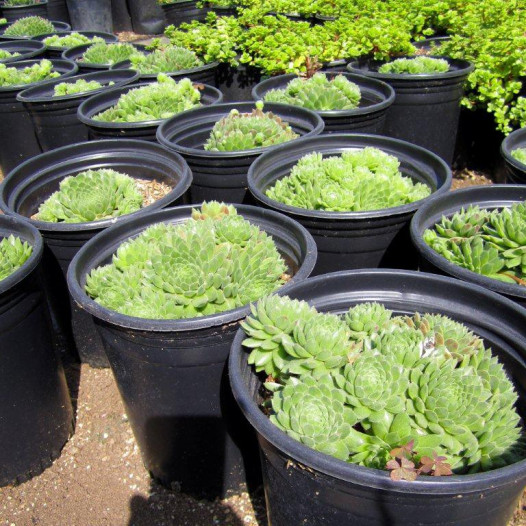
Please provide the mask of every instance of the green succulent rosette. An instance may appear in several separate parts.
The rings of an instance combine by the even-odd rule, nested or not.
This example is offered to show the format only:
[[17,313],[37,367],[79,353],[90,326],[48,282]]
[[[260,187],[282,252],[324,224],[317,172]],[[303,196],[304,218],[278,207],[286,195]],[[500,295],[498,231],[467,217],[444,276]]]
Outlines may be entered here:
[[155,50],[149,54],[135,54],[130,57],[131,68],[138,71],[143,74],[157,74],[163,72],[173,72],[195,68],[204,65],[203,61],[199,59],[194,52],[182,47],[176,46],[169,46],[165,48]]
[[32,254],[32,246],[18,237],[10,234],[9,236],[0,240],[0,281],[5,279],[23,265]]
[[52,33],[55,29],[52,23],[44,18],[37,16],[32,16],[28,17],[25,17],[18,20],[11,24],[4,32],[4,36],[17,37],[31,37],[43,34]]
[[450,67],[447,60],[423,56],[412,58],[400,58],[384,64],[377,70],[381,73],[398,74],[411,74],[415,75],[422,74],[426,74],[443,73],[449,71]]

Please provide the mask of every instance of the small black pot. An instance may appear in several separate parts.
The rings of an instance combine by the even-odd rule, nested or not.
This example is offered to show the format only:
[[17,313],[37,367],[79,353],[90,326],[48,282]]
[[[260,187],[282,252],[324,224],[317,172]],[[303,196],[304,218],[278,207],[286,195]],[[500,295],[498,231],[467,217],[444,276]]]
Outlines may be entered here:
[[375,147],[398,158],[401,164],[401,172],[419,182],[423,182],[432,188],[432,195],[445,194],[451,186],[451,172],[445,162],[433,153],[404,141],[380,136],[356,134],[336,134],[319,136],[283,144],[261,155],[250,167],[248,173],[248,188],[258,204],[281,212],[302,224],[314,236],[318,249],[318,259],[313,275],[348,269],[384,267],[416,269],[417,258],[409,236],[409,223],[416,210],[431,198],[388,209],[359,212],[333,212],[303,209],[278,202],[266,196],[266,190],[278,180],[290,174],[292,168],[300,158],[312,152],[319,152],[326,156],[337,155],[347,150],[368,147]]
[[393,87],[396,94],[396,98],[387,115],[385,134],[389,136],[417,144],[438,154],[450,165],[452,164],[460,111],[460,100],[463,95],[463,84],[466,78],[473,70],[473,65],[467,61],[442,57],[433,57],[446,59],[450,65],[450,71],[436,74],[423,74],[419,75],[378,73],[378,68],[385,62],[367,59],[350,63],[347,67],[349,71],[385,81]]
[[506,181],[511,184],[526,184],[526,165],[514,158],[511,154],[512,151],[518,148],[526,148],[526,128],[521,128],[511,133],[502,141],[500,150],[505,162],[506,170]]
[[[144,82],[115,89],[108,90],[103,93],[91,97],[81,104],[77,113],[78,119],[88,127],[90,139],[125,138],[131,138],[149,141],[155,141],[157,129],[166,120],[155,120],[126,123],[103,122],[94,120],[92,117],[116,104],[120,96],[133,89],[147,85],[153,82]],[[221,102],[222,98],[221,92],[215,88],[210,86],[204,85],[201,91],[201,103],[206,106],[215,105]]]
[[[182,224],[190,218],[192,206],[183,206],[149,214],[114,227],[99,235],[81,249],[72,262],[68,274],[68,284],[74,300],[93,316],[99,330],[146,468],[155,479],[168,486],[177,485],[183,492],[206,498],[225,496],[232,491],[237,492],[246,479],[257,478],[258,464],[255,440],[242,418],[229,390],[226,363],[232,341],[240,319],[248,314],[250,305],[213,315],[181,320],[155,320],[130,317],[106,309],[88,297],[84,290],[87,274],[94,268],[107,263],[122,242],[137,235],[150,225],[161,222]],[[292,284],[305,279],[313,268],[316,257],[315,244],[306,230],[295,222],[275,212],[240,205],[237,212],[272,236],[278,248],[297,270],[292,279],[281,290],[288,290]]]
[[[114,43],[118,41],[118,37],[110,33],[99,32],[91,31],[66,31],[58,33],[62,36],[76,32],[86,36],[86,37],[91,38],[97,37],[102,38],[105,42],[110,43]],[[69,48],[55,46],[46,46],[46,56],[50,58],[61,58],[64,51]],[[54,33],[50,33],[41,35],[34,37],[35,40],[43,41],[48,37],[56,35],[55,31]]]
[[[361,93],[361,99],[358,108],[349,110],[314,111],[324,120],[324,133],[336,133],[355,132],[381,134],[384,129],[386,115],[389,108],[395,99],[394,89],[386,83],[359,75],[348,73],[326,72],[327,79],[331,80],[338,75],[343,75],[350,81],[358,85]],[[285,89],[289,82],[298,76],[294,74],[289,74],[269,78],[256,85],[252,92],[253,100],[263,100],[266,93],[273,89]]]
[[[215,123],[229,114],[232,109],[236,109],[241,113],[248,113],[255,109],[255,103],[242,102],[226,104],[186,111],[165,121],[157,130],[157,140],[167,149],[180,153],[187,161],[194,177],[191,189],[191,202],[196,203],[211,200],[216,200],[234,203],[244,203],[250,197],[247,191],[247,175],[249,167],[259,155],[275,146],[228,152],[218,152],[206,151],[203,147]],[[316,113],[306,109],[282,104],[267,103],[264,111],[271,111],[290,124],[296,133],[306,137],[320,134],[323,130],[323,120]]]
[[[42,152],[36,136],[31,118],[27,110],[21,102],[17,101],[17,96],[19,92],[39,84],[35,83],[25,85],[0,87],[0,168],[5,176],[21,162]],[[61,79],[74,75],[78,68],[73,62],[65,60],[52,60],[54,70],[61,74]],[[20,69],[27,67],[39,62],[41,60],[27,60],[12,63],[8,66]]]
[[[413,482],[391,480],[388,472],[347,463],[314,450],[291,438],[274,425],[260,409],[260,395],[261,379],[247,362],[247,354],[241,345],[246,335],[240,329],[233,342],[229,363],[229,374],[234,395],[241,409],[258,434],[269,522],[273,526],[334,526],[338,525],[399,526],[422,524],[429,526],[505,526],[512,515],[526,483],[526,460],[481,474],[440,477],[421,477]],[[485,340],[498,355],[520,392],[519,409],[524,411],[526,382],[526,311],[508,300],[477,286],[448,278],[422,273],[391,270],[361,270],[323,275],[299,283],[286,293],[291,297],[308,302],[321,310],[340,314],[359,302],[379,301],[398,314],[428,312],[443,314],[467,325]]]
[[258,67],[242,64],[235,67],[225,63],[221,63],[218,68],[216,78],[216,86],[222,91],[224,98],[224,102],[237,102],[252,101],[252,89],[264,78],[262,70]]
[[441,220],[442,216],[451,216],[462,208],[466,208],[470,205],[477,205],[481,208],[493,209],[511,206],[514,203],[526,200],[526,186],[520,185],[489,185],[487,186],[475,186],[456,191],[450,194],[437,196],[426,203],[415,215],[410,225],[411,238],[419,254],[420,266],[423,270],[444,274],[476,284],[505,296],[526,307],[526,287],[498,281],[468,270],[452,263],[436,252],[423,241],[422,237],[425,230],[432,227]]
[[18,52],[20,55],[10,58],[0,60],[0,63],[8,64],[9,63],[25,60],[42,55],[47,47],[42,42],[38,42],[35,40],[19,40],[17,41],[6,41],[0,42],[0,49],[12,52]]
[[48,16],[50,19],[60,21],[69,24],[70,20],[68,9],[66,4],[66,0],[48,0],[47,10],[48,12]]
[[52,345],[47,309],[41,281],[43,246],[42,237],[36,228],[26,222],[14,217],[0,215],[0,237],[5,238],[12,234],[29,243],[34,248],[31,256],[18,270],[0,282],[0,336],[2,343],[2,358],[0,362],[0,391],[1,409],[0,444],[0,486],[22,482],[40,473],[58,457],[63,446],[72,432],[73,412],[63,369]]
[[[101,89],[75,94],[57,97],[53,96],[55,86],[63,82],[63,79],[49,81],[23,91],[18,94],[17,100],[22,102],[29,112],[33,121],[35,132],[41,148],[44,152],[64,146],[89,140],[88,129],[77,117],[78,108],[83,101],[96,94],[109,89],[115,89],[135,82],[138,78],[138,74],[131,70],[120,70],[118,71],[102,71],[69,77],[68,82],[74,82],[81,79],[88,81],[97,81],[104,85]],[[115,82],[112,86],[108,87],[109,82]]]
[[[28,40],[35,37],[13,37],[4,35],[5,30],[12,24],[10,23],[0,24],[0,41],[4,41],[9,40],[9,41],[16,40]],[[60,21],[50,20],[55,29],[55,33],[59,33],[70,30],[71,28],[69,24]]]
[[197,7],[197,0],[181,0],[167,4],[161,4],[167,25],[173,25],[178,28],[183,23],[189,23],[195,20],[195,21],[204,22],[210,9]]
[[19,19],[26,17],[34,16],[38,16],[44,18],[48,18],[47,7],[47,0],[40,0],[39,2],[32,5],[8,7],[9,6],[2,5],[2,16],[6,19],[9,24]]
[[[98,233],[129,218],[147,215],[150,211],[181,203],[184,195],[191,183],[191,173],[185,161],[177,154],[165,151],[158,145],[142,141],[124,140],[86,142],[56,149],[31,159],[10,173],[0,186],[0,208],[5,212],[27,219],[41,231],[51,256],[46,268],[48,295],[52,310],[55,314],[56,339],[60,352],[71,352],[68,346],[72,327],[76,348],[82,360],[96,367],[103,367],[108,365],[101,341],[90,317],[72,302],[70,312],[68,294],[65,278],[69,264],[81,247]],[[173,190],[160,200],[128,216],[86,223],[51,223],[28,219],[37,212],[39,205],[53,192],[57,190],[61,180],[70,175],[74,175],[85,170],[111,168],[139,178],[159,180],[173,185]]]

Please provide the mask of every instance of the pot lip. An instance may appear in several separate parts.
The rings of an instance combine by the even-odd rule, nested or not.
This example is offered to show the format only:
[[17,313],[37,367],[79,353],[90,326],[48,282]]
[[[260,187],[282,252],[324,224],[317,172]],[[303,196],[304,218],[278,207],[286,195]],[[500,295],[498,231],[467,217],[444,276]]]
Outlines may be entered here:
[[[19,46],[19,50],[16,50],[23,56],[27,54],[26,59],[30,59],[34,56],[38,56],[39,53],[43,53],[46,48],[45,44],[39,41],[31,39],[19,39],[15,40],[0,40],[0,49],[10,47],[14,47]],[[11,62],[20,61],[18,57],[14,57],[12,58],[4,59],[0,60],[0,62],[7,65],[11,63]],[[29,43],[30,44],[29,48],[24,45]]]
[[[121,240],[120,244],[153,224],[161,222],[168,222],[179,217],[190,218],[191,210],[200,204],[191,204],[155,211],[142,216],[140,225],[135,224],[132,218],[111,227],[97,235],[85,244],[74,257],[69,267],[67,275],[68,286],[71,294],[76,303],[93,316],[117,327],[140,331],[157,332],[174,332],[195,331],[217,326],[227,325],[238,321],[249,313],[251,304],[247,304],[238,308],[206,316],[192,318],[172,320],[157,320],[128,316],[106,308],[100,305],[88,296],[79,282],[76,275],[77,267],[81,265],[84,254],[90,250],[101,247],[99,251],[107,251],[108,245],[113,245],[112,240],[118,236]],[[302,225],[278,212],[248,205],[235,204],[238,214],[250,220],[260,218],[271,221],[275,225],[281,227],[285,226],[294,231],[301,236],[306,245],[305,258],[291,280],[277,290],[286,291],[297,282],[307,278],[314,267],[317,255],[317,249],[314,240],[310,234]],[[87,273],[83,269],[83,276]]]
[[[299,139],[296,145],[297,147],[308,146],[315,148],[318,143],[324,144],[319,151],[337,149],[345,150],[369,146],[366,142],[371,142],[370,146],[381,148],[382,144],[397,147],[403,146],[408,147],[414,152],[424,153],[440,164],[446,175],[444,183],[427,197],[414,202],[390,208],[377,210],[353,212],[342,212],[306,209],[285,204],[267,197],[257,186],[255,180],[255,174],[261,164],[269,159],[293,147],[286,148],[288,142],[275,147],[271,150],[259,156],[249,168],[247,176],[248,187],[250,192],[256,199],[264,204],[285,214],[294,216],[305,220],[310,219],[321,219],[334,221],[363,220],[406,214],[416,210],[435,196],[447,193],[451,185],[452,173],[447,163],[434,153],[417,145],[398,139],[371,134],[346,133],[344,134],[336,134],[322,135]],[[334,146],[328,146],[326,142],[335,142]],[[342,142],[348,142],[348,146],[342,146]]]
[[[345,110],[311,110],[323,117],[330,118],[367,114],[382,110],[389,107],[395,101],[395,90],[388,84],[378,79],[357,74],[346,71],[342,72],[321,71],[324,75],[333,76],[342,75],[346,77],[351,81],[358,85],[360,89],[367,83],[371,83],[376,85],[376,87],[381,88],[389,94],[382,100],[369,106],[361,107]],[[259,83],[252,89],[251,93],[253,100],[263,100],[257,92],[266,87],[265,85],[279,79],[284,81],[284,88],[289,82],[295,78],[301,78],[300,75],[292,74],[286,74],[268,78]],[[292,104],[289,105],[299,107]]]
[[[476,492],[486,487],[491,488],[497,483],[526,477],[526,459],[502,468],[476,474],[456,475],[445,477],[423,477],[413,482],[391,480],[387,471],[369,468],[346,462],[314,450],[293,439],[273,424],[260,410],[257,404],[248,393],[239,368],[239,355],[244,352],[242,345],[245,335],[242,329],[238,329],[231,348],[228,367],[230,382],[234,396],[244,415],[259,434],[276,448],[298,462],[337,479],[371,488],[387,490],[399,493],[428,494],[442,494]],[[358,269],[315,276],[304,281],[304,285],[321,288],[325,287],[328,280],[333,280],[352,275],[358,279],[374,276],[379,281],[388,273],[401,281],[407,277],[417,277],[422,280],[433,280],[438,288],[452,284],[470,294],[474,287],[478,294],[483,294],[492,302],[503,303],[508,310],[512,309],[524,318],[526,311],[511,301],[482,287],[443,276],[421,272],[390,269]]]
[[[205,120],[200,118],[202,113],[205,113],[205,118],[209,106],[187,110],[176,115],[162,122],[157,131],[157,141],[166,148],[177,151],[183,155],[196,157],[217,159],[257,157],[264,152],[277,147],[276,145],[255,148],[251,149],[231,151],[210,151],[189,147],[182,146],[173,142],[165,137],[165,130],[172,126],[173,121],[183,118],[187,119],[191,116],[195,115],[195,122],[203,121],[204,125],[209,123]],[[315,112],[304,108],[278,103],[266,103],[264,107],[280,117],[280,111],[288,111],[292,108],[297,111],[314,124],[312,129],[302,136],[281,144],[288,144],[306,137],[316,136],[323,132],[324,126],[324,122],[320,115]],[[217,111],[217,119],[215,122],[228,115],[232,109],[237,109],[241,112],[249,112],[255,109],[256,102],[246,101],[241,102],[221,103],[213,106],[213,109]]]
[[118,62],[111,66],[109,70],[114,70],[131,69],[138,72],[140,79],[150,80],[148,79],[156,80],[158,73],[163,73],[169,76],[173,75],[182,76],[198,73],[204,71],[215,68],[219,66],[219,62],[217,61],[211,62],[203,65],[188,69],[165,72],[153,73],[142,73],[137,70],[134,70],[129,59],[124,61]]
[[[118,43],[118,37],[112,33],[95,31],[75,30],[68,30],[66,31],[61,31],[42,34],[32,37],[36,40],[43,42],[47,38],[52,36],[59,35],[77,33],[83,35],[104,38],[106,43]],[[62,52],[70,48],[67,47],[57,46],[52,46],[46,45],[49,50],[53,51]],[[106,40],[109,36],[111,40]]]
[[8,6],[2,5],[2,10],[11,10],[15,11],[21,9],[27,9],[28,7],[43,6],[47,5],[48,1],[46,0],[41,0],[39,1],[29,5],[17,6]]
[[[134,218],[156,210],[165,203],[169,203],[177,194],[182,195],[188,190],[192,182],[192,176],[191,171],[186,162],[177,152],[167,152],[173,157],[170,159],[166,158],[166,151],[158,144],[140,140],[130,139],[109,139],[107,140],[89,141],[65,146],[36,156],[25,161],[13,169],[5,178],[0,185],[0,208],[5,213],[26,221],[41,232],[52,233],[75,232],[86,232],[106,229],[114,225],[118,225],[130,218]],[[157,150],[154,154],[161,156],[173,165],[174,159],[179,162],[181,167],[180,180],[167,195],[151,204],[136,211],[122,216],[97,221],[77,223],[68,223],[60,222],[54,223],[36,220],[23,215],[10,208],[3,198],[3,189],[19,171],[37,160],[56,155],[57,150],[65,153],[79,151],[79,157],[66,156],[66,161],[54,164],[60,167],[64,167],[80,158],[97,160],[102,154],[114,151],[121,153],[126,150],[133,152],[139,152],[142,148],[153,148]],[[99,151],[82,154],[84,146],[97,149],[101,147]],[[37,180],[41,170],[35,170],[29,184]],[[149,151],[147,154],[143,153],[143,155],[153,155]]]
[[[34,36],[10,36],[4,35],[5,30],[14,23],[17,21],[15,20],[12,22],[7,22],[3,24],[0,24],[0,38],[4,40],[29,40],[34,38]],[[70,25],[64,22],[60,21],[49,20],[55,28],[55,32],[59,33],[61,32],[68,31],[72,28]]]
[[[412,242],[419,252],[435,266],[453,277],[502,294],[526,300],[526,287],[498,281],[453,264],[436,252],[424,242],[422,237],[425,217],[429,209],[438,203],[443,207],[447,207],[447,194],[435,196],[425,203],[416,213],[413,217],[410,224],[410,233]],[[518,191],[525,191],[526,187],[522,185],[501,184],[497,185],[470,187],[454,191],[456,196],[470,196],[473,192],[487,194],[487,201],[477,198],[469,199],[469,202],[454,208],[456,212],[463,206],[470,204],[478,205],[482,208],[497,208],[495,201],[504,200],[492,195],[503,190],[511,192]]]
[[[110,69],[113,64],[90,63],[86,63],[78,60],[89,47],[93,45],[93,43],[86,43],[88,44],[83,44],[69,48],[65,48],[62,54],[62,58],[73,61],[79,65],[79,67],[98,69]],[[105,42],[108,44],[113,44],[126,43],[130,44],[134,47],[140,51],[144,51],[147,47],[144,45],[131,42],[118,42]]]
[[516,139],[522,139],[522,145],[516,146],[515,148],[526,147],[526,127],[512,131],[508,136],[504,138],[501,144],[500,150],[501,154],[507,163],[520,170],[526,172],[526,165],[520,162],[511,155],[512,151],[510,147],[510,142]]

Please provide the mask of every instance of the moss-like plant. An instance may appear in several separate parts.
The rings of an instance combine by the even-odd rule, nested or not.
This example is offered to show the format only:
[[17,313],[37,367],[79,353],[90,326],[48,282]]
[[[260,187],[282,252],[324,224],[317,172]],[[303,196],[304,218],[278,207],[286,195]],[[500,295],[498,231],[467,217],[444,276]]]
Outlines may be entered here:
[[3,60],[20,56],[20,53],[18,52],[11,52],[7,50],[3,49],[0,49],[0,60]]
[[189,69],[201,66],[204,64],[197,56],[194,52],[181,47],[173,46],[158,49],[147,55],[135,55],[130,58],[131,64],[131,68],[136,70],[143,74],[154,74],[162,72],[172,72]]
[[359,86],[350,81],[343,75],[337,75],[330,81],[324,73],[317,73],[308,79],[299,77],[290,81],[284,89],[273,89],[268,91],[264,97],[265,102],[275,102],[295,105],[317,111],[340,110],[347,110],[356,108],[359,104],[361,96]]
[[132,44],[126,43],[112,43],[100,42],[92,45],[84,52],[80,60],[85,63],[92,64],[112,65],[118,62],[130,59],[133,55],[141,53]]
[[94,221],[116,217],[135,212],[142,207],[143,199],[142,195],[136,186],[135,180],[128,175],[109,169],[83,171],[76,175],[67,177],[60,182],[59,189],[41,204],[34,219],[47,222],[56,222],[77,223]]
[[0,64],[0,86],[14,86],[34,83],[48,79],[59,77],[59,73],[53,70],[53,66],[52,62],[46,59],[44,59],[32,65],[22,68],[10,67],[4,64]]
[[342,212],[375,210],[404,205],[426,197],[432,192],[427,185],[415,181],[399,172],[400,163],[397,158],[376,148],[369,147],[361,149],[343,152],[340,156],[333,156],[324,158],[322,154],[316,152],[303,156],[292,169],[289,175],[280,179],[271,187],[266,190],[266,195],[272,199],[288,205],[306,209]]
[[[101,89],[104,85],[95,80],[87,81],[84,79],[80,79],[74,82],[64,82],[57,84],[54,88],[54,96],[62,96],[82,93],[91,91]],[[111,86],[115,83],[112,81],[107,84],[107,86]]]
[[19,37],[30,37],[53,32],[56,29],[50,21],[38,16],[33,16],[29,17],[25,17],[18,20],[9,26],[4,32],[4,36]]
[[443,73],[449,71],[449,64],[446,60],[423,56],[420,56],[412,58],[400,58],[384,64],[378,68],[379,73],[400,74],[426,74]]
[[[305,302],[272,295],[258,302],[242,326],[248,337],[242,344],[250,350],[248,361],[269,377],[265,385],[273,395],[270,401],[265,402],[271,421],[290,436],[310,447],[345,461],[380,469],[388,467],[395,448],[403,448],[410,443],[413,459],[429,464],[425,457],[446,459],[448,468],[439,472],[472,473],[494,469],[526,458],[523,432],[515,406],[517,395],[502,366],[480,339],[463,325],[444,316],[417,313],[412,316],[395,316],[382,305],[375,303],[358,304],[341,317],[331,314],[319,313]],[[431,472],[423,467],[421,473]]]
[[13,235],[9,235],[7,238],[3,238],[0,242],[0,281],[5,279],[23,265],[31,255],[33,249],[28,243]]
[[511,151],[511,156],[513,157],[520,162],[526,165],[526,148],[517,148]]
[[48,37],[43,40],[44,44],[50,47],[70,48],[84,44],[92,43],[96,43],[105,42],[102,38],[97,36],[91,37],[81,34],[77,32],[75,32],[65,35],[56,34]]
[[187,77],[177,82],[164,74],[159,74],[157,82],[141,87],[133,89],[120,96],[116,105],[94,116],[93,120],[105,122],[136,122],[166,119],[180,112],[196,107],[200,105],[201,95],[199,90]]
[[240,307],[273,291],[284,283],[286,266],[271,237],[238,215],[234,207],[215,202],[203,203],[201,210],[194,210],[190,219],[182,225],[160,223],[150,227],[133,239],[125,242],[119,247],[110,264],[93,270],[87,278],[86,289],[89,295],[106,308],[131,316],[154,319],[172,319],[189,318],[212,314]]

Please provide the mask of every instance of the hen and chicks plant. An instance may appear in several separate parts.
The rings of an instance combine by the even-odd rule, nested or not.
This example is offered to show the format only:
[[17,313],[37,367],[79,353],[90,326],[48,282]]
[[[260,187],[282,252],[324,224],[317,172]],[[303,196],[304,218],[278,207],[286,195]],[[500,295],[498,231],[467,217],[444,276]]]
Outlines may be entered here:
[[18,237],[13,235],[9,235],[0,241],[0,281],[5,279],[23,265],[32,254],[32,246]]
[[17,37],[31,37],[43,34],[51,33],[55,31],[55,28],[50,21],[38,16],[31,16],[22,18],[11,24],[4,32],[4,36]]
[[132,44],[126,43],[113,43],[99,42],[88,47],[82,56],[81,61],[84,63],[93,64],[112,65],[122,61],[130,59],[132,56],[141,53]]
[[93,36],[95,37],[89,37],[77,32],[73,32],[65,35],[57,34],[44,38],[43,43],[50,47],[69,48],[85,44],[92,43],[105,42],[101,37]]
[[173,72],[195,68],[204,65],[203,61],[199,59],[195,53],[182,47],[174,46],[167,46],[169,47],[157,49],[148,55],[142,54],[133,55],[130,59],[131,63],[131,68],[138,71],[143,74],[155,74],[163,72]]
[[7,50],[3,49],[0,49],[0,60],[4,60],[20,56],[20,53],[18,52],[11,52]]
[[41,0],[4,0],[3,5],[5,7],[13,7],[28,6],[37,5],[42,2],[39,1]]
[[412,74],[416,75],[421,74],[426,74],[443,73],[449,71],[449,64],[446,60],[423,56],[419,56],[414,58],[399,58],[384,64],[378,68],[378,72],[382,73],[397,74]]
[[61,74],[53,70],[53,65],[51,61],[46,59],[44,59],[31,65],[23,68],[10,67],[7,65],[0,63],[0,86],[4,87],[30,84],[53,78],[59,77]]
[[[74,82],[64,82],[57,84],[54,88],[54,96],[62,96],[82,93],[100,89],[104,86],[96,80],[87,81],[84,79],[80,79]],[[107,86],[110,86],[114,84],[113,80],[112,82],[108,83]]]

